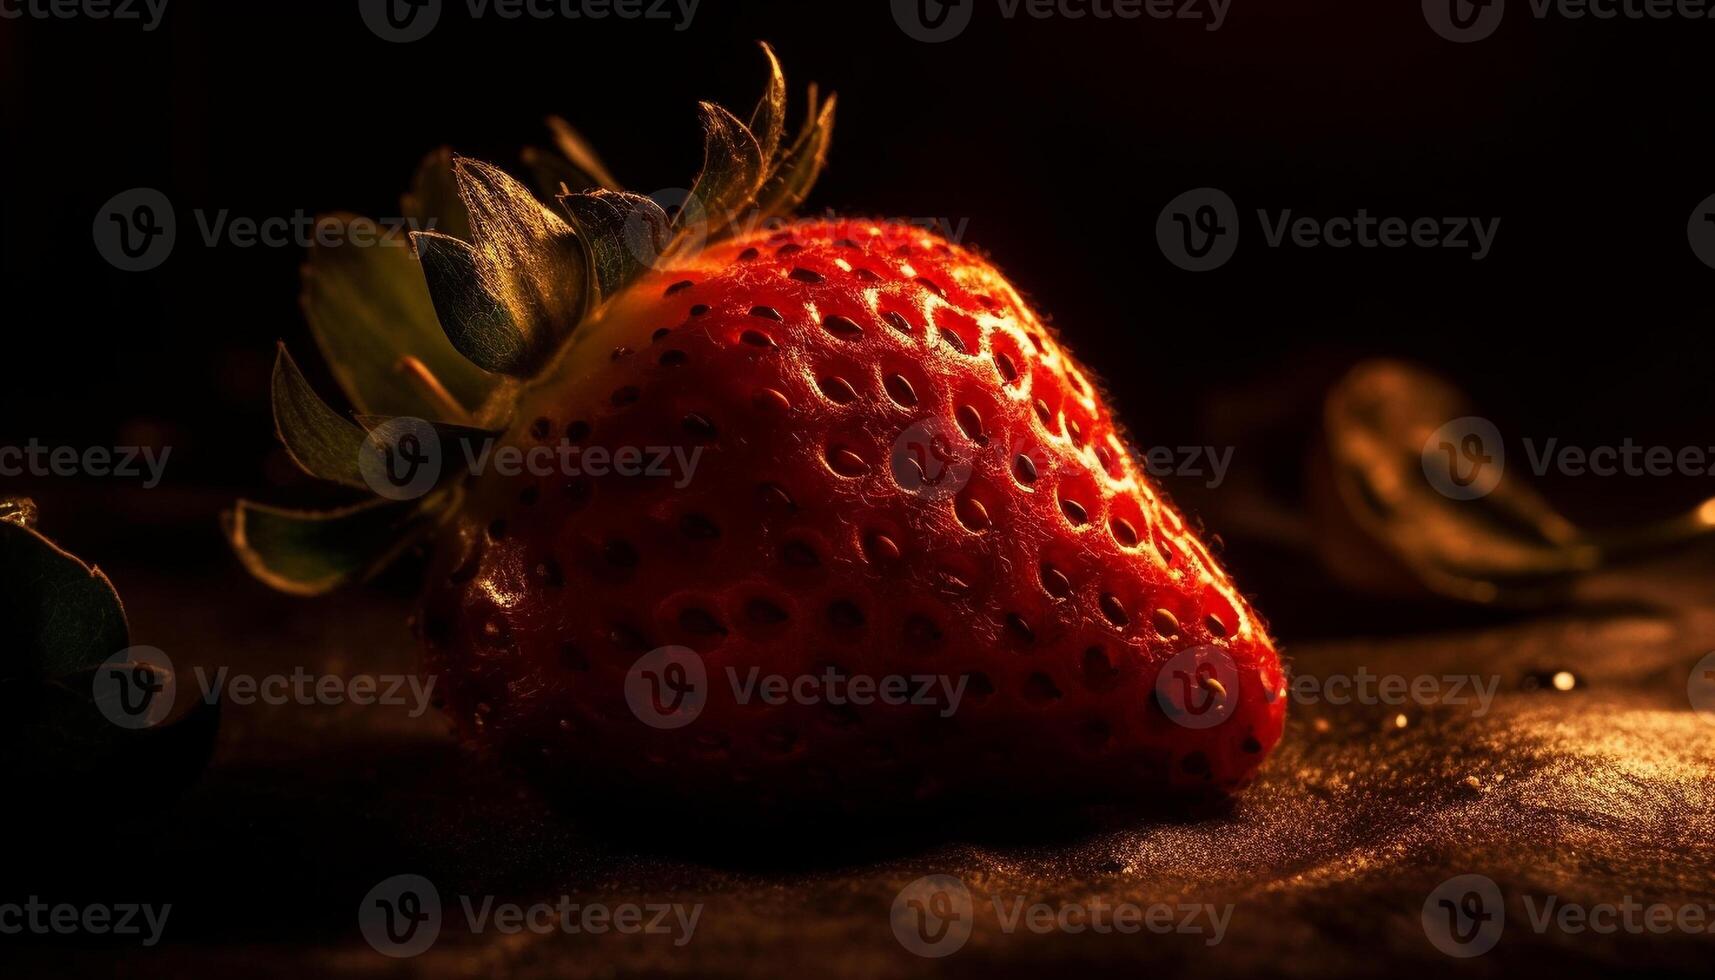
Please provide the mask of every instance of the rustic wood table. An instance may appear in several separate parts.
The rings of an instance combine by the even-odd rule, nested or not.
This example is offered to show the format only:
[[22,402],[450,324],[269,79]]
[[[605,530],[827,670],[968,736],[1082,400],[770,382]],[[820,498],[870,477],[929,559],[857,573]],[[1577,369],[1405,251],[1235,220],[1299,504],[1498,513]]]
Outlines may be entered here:
[[[862,839],[810,829],[757,845],[725,846],[696,812],[638,835],[587,826],[525,792],[457,746],[433,711],[413,719],[404,707],[225,705],[214,759],[199,781],[163,811],[111,798],[88,826],[12,852],[7,892],[173,903],[171,920],[158,947],[6,942],[21,973],[134,976],[243,975],[432,976],[1035,974],[1057,969],[1213,976],[1368,976],[1383,961],[1421,972],[1594,974],[1642,968],[1707,976],[1715,942],[1679,921],[1653,932],[1650,905],[1715,917],[1715,704],[1695,711],[1687,677],[1715,643],[1715,557],[1704,549],[1597,577],[1562,611],[1371,638],[1284,639],[1298,676],[1474,677],[1496,688],[1486,711],[1471,687],[1436,704],[1331,704],[1336,688],[1294,696],[1287,735],[1262,777],[1228,812],[1201,816],[1087,815],[1077,827],[973,826]],[[216,560],[178,574],[122,564],[109,569],[129,605],[135,640],[169,650],[180,670],[226,665],[234,672],[403,673],[415,664],[403,587],[309,602],[271,594]],[[492,896],[497,903],[574,902],[701,905],[688,943],[673,935],[470,932],[453,896]],[[448,912],[436,943],[412,959],[383,957],[362,938],[356,910],[372,886],[402,872],[432,879]],[[903,887],[926,875],[953,875],[971,895],[968,938],[947,956],[913,954],[893,931],[892,908]],[[1505,923],[1489,952],[1456,962],[1431,941],[1442,883],[1459,875],[1486,875],[1501,892]],[[1029,905],[1172,910],[1134,932],[1032,928]],[[1561,916],[1568,904],[1596,912],[1588,926]],[[1606,905],[1619,909],[1617,932],[1597,932]]]

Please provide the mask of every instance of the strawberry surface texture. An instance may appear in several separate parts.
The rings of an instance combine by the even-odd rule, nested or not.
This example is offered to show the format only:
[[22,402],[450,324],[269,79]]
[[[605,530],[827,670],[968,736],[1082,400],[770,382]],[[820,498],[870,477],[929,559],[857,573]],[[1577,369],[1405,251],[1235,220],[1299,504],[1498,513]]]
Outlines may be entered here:
[[933,800],[1016,799],[1132,800],[1231,792],[1247,783],[1281,734],[1285,707],[1281,663],[1261,621],[1192,530],[1135,462],[1097,384],[985,257],[912,226],[866,221],[805,221],[735,236],[642,277],[610,300],[522,392],[502,445],[559,453],[554,472],[472,476],[469,502],[437,567],[421,613],[430,659],[450,713],[465,736],[552,779],[659,794],[854,809]]
[[557,794],[613,800],[695,799],[705,815],[889,811],[905,806],[1223,800],[1250,781],[1283,731],[1285,676],[1265,624],[1140,464],[1098,383],[984,255],[905,222],[794,217],[827,159],[836,100],[810,87],[802,128],[787,138],[785,77],[767,45],[768,85],[748,121],[703,102],[704,169],[673,205],[623,189],[578,133],[554,119],[555,150],[526,149],[534,190],[499,168],[440,150],[426,158],[401,206],[424,223],[405,249],[313,249],[305,271],[304,310],[352,412],[325,404],[282,346],[272,384],[277,434],[302,470],[376,499],[315,513],[242,500],[225,519],[234,551],[255,576],[281,590],[309,596],[367,580],[406,554],[430,555],[417,626],[443,707],[466,740]]

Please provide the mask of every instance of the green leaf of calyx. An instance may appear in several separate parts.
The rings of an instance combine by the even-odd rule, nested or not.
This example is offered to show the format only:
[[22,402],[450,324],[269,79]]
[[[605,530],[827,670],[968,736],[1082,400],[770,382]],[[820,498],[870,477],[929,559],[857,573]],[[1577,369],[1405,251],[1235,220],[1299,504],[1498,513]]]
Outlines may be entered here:
[[[403,357],[415,356],[431,370],[455,400],[468,408],[483,404],[499,380],[475,367],[452,346],[439,323],[419,265],[405,241],[394,245],[359,246],[352,243],[312,246],[303,274],[302,306],[317,342],[337,382],[357,411],[377,414],[437,417],[445,414],[443,404],[428,396],[399,366]],[[361,219],[338,215],[331,221],[348,222]]]
[[786,80],[779,60],[771,46],[764,42],[760,45],[768,62],[769,79],[762,97],[749,120],[749,129],[758,139],[765,167],[772,165],[779,151],[784,133],[787,96]]
[[417,233],[413,238],[436,316],[451,345],[471,363],[485,371],[516,376],[527,376],[534,360],[532,349],[510,313],[485,286],[476,249],[463,241],[435,233]]
[[[472,461],[485,457],[490,443],[504,431],[437,421],[412,420],[425,423],[437,442],[429,452],[441,468],[434,488],[444,488],[456,481],[469,469]],[[378,471],[388,465],[384,457],[385,447],[393,441],[389,437],[399,434],[383,431],[376,439],[368,439],[367,435],[387,425],[392,417],[357,415],[355,421],[367,434],[361,452],[370,453]]]
[[561,196],[559,200],[585,249],[588,266],[593,271],[596,287],[588,299],[591,308],[621,289],[639,274],[653,266],[668,244],[670,222],[665,212],[651,198],[628,193],[599,190],[590,193]]
[[441,147],[427,155],[421,163],[413,180],[411,189],[402,199],[403,212],[413,223],[411,231],[433,231],[467,240],[471,238],[470,218],[459,195],[453,172],[453,153],[449,147]]
[[360,489],[366,487],[359,465],[359,455],[365,440],[364,431],[325,404],[304,377],[285,346],[280,344],[272,378],[271,393],[277,433],[292,459],[305,472],[316,477]]
[[509,314],[533,359],[555,348],[576,327],[583,314],[587,274],[583,250],[571,228],[559,216],[539,202],[523,185],[497,168],[466,158],[454,160],[459,191],[472,220],[474,266],[484,290]]
[[410,502],[374,501],[331,512],[294,511],[241,500],[234,510],[222,515],[228,539],[241,561],[254,576],[276,589],[298,595],[317,595],[373,576],[436,526],[450,495],[443,492]]
[[703,169],[692,187],[689,200],[675,217],[673,228],[678,242],[697,235],[712,240],[730,226],[753,202],[764,177],[762,150],[754,134],[726,109],[711,103],[700,103],[705,131],[705,157]]
[[810,117],[791,148],[785,152],[779,165],[757,196],[758,211],[762,219],[790,216],[808,196],[825,165],[833,130],[836,96],[830,95],[824,104],[817,106],[815,90],[812,86],[810,97]]

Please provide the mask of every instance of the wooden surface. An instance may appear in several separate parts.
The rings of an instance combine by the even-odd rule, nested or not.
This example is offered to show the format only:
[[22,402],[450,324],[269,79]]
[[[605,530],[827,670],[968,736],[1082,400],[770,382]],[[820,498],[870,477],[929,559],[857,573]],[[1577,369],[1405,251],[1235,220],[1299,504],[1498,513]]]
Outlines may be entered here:
[[[726,840],[695,812],[667,816],[665,828],[602,828],[547,805],[453,744],[438,717],[382,707],[225,706],[216,757],[201,781],[163,812],[111,799],[96,828],[64,828],[59,840],[14,850],[4,893],[174,903],[164,942],[154,950],[4,937],[19,975],[286,975],[483,977],[792,974],[844,976],[1029,974],[1078,968],[1146,975],[1368,976],[1385,960],[1413,973],[1450,969],[1495,976],[1533,969],[1580,976],[1639,966],[1706,977],[1715,947],[1710,935],[1603,935],[1532,930],[1523,901],[1715,903],[1715,718],[1692,710],[1686,677],[1715,643],[1715,580],[1705,551],[1593,580],[1572,609],[1472,626],[1426,627],[1403,636],[1286,641],[1297,674],[1477,675],[1499,680],[1494,706],[1292,705],[1287,736],[1259,781],[1226,813],[1200,817],[1095,814],[1070,827],[978,814],[956,828],[808,829],[750,844]],[[241,671],[398,672],[414,665],[403,590],[377,590],[310,602],[273,595],[214,562],[207,571],[171,576],[138,567],[109,567],[130,608],[135,640],[167,649],[182,672],[196,663]],[[453,904],[456,894],[499,899],[703,904],[693,939],[680,947],[664,936],[470,935]],[[993,901],[1232,905],[1225,936],[1005,932]],[[377,881],[407,871],[431,878],[450,910],[438,942],[413,960],[383,958],[358,933],[357,905]],[[1420,916],[1426,897],[1448,877],[1468,873],[1490,876],[1506,895],[1506,930],[1491,953],[1458,963],[1429,944]],[[889,912],[902,886],[931,873],[958,876],[973,894],[974,930],[963,948],[941,960],[916,957],[895,938]],[[1578,674],[1576,689],[1560,693],[1530,680],[1564,668]]]

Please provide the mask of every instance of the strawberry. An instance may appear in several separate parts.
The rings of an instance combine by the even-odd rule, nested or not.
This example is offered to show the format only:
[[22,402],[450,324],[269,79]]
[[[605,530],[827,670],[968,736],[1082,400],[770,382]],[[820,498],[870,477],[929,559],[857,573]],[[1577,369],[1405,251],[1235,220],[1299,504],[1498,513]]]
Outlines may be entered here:
[[[559,195],[563,220],[496,169],[464,159],[451,165],[460,203],[449,224],[470,229],[471,242],[431,232],[415,238],[428,298],[452,348],[485,371],[441,377],[450,352],[421,343],[398,362],[442,418],[408,425],[439,461],[469,463],[419,499],[374,504],[317,517],[244,503],[231,519],[232,538],[251,569],[284,589],[311,593],[368,575],[414,539],[439,536],[420,617],[428,664],[457,728],[470,740],[524,765],[548,784],[722,800],[727,807],[868,809],[924,800],[1134,800],[1235,790],[1249,781],[1283,730],[1282,665],[1259,617],[1134,459],[1098,386],[994,266],[977,253],[917,228],[883,221],[787,219],[820,165],[831,123],[831,98],[789,147],[778,132],[784,90],[776,64],[768,94],[748,125],[708,105],[709,158],[686,207],[671,219],[648,199],[604,189]],[[283,354],[274,394],[287,449],[310,471],[353,485],[399,458],[401,421],[382,422],[354,395],[366,433],[319,403]],[[312,261],[307,303],[313,326],[352,292]],[[544,167],[552,176],[603,171],[579,140],[560,125],[564,158]],[[304,556],[331,541],[361,543],[330,559]],[[476,386],[482,403],[474,412],[453,392]],[[348,318],[383,320],[375,311],[342,309]],[[539,465],[500,471],[506,457]]]

